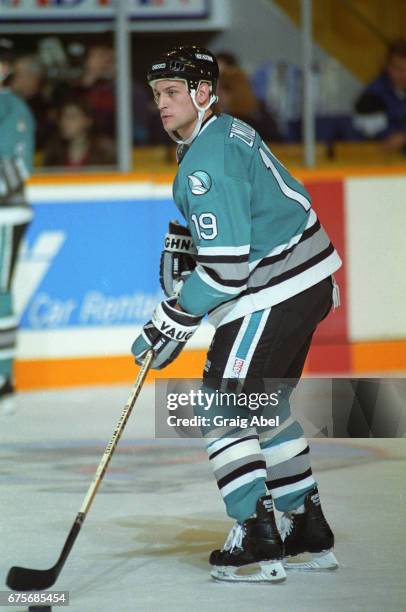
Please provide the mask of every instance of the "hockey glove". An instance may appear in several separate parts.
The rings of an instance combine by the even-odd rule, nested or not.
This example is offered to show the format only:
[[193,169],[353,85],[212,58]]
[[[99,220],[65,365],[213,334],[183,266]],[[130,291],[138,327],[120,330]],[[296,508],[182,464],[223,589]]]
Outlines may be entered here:
[[170,297],[178,294],[184,282],[193,271],[196,265],[195,257],[196,259],[197,252],[193,244],[190,231],[176,221],[169,222],[169,230],[166,234],[164,244],[165,248],[161,255],[160,266],[160,284],[165,294]]
[[162,369],[172,362],[179,354],[198,327],[202,317],[189,314],[175,309],[176,301],[176,296],[160,303],[156,308],[150,321],[144,325],[142,332],[134,342],[131,349],[137,363],[141,365],[145,353],[152,347],[155,354],[151,367],[154,369]]

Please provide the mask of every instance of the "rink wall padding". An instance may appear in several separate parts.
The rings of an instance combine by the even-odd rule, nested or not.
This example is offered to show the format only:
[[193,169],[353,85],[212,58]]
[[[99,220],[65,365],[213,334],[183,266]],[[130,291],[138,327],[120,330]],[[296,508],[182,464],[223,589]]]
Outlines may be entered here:
[[[125,382],[134,379],[136,370],[129,352],[132,341],[162,295],[158,281],[159,258],[163,237],[170,219],[181,218],[172,200],[172,175],[133,174],[121,175],[112,173],[103,175],[35,177],[30,181],[28,193],[36,215],[27,233],[19,259],[14,288],[16,310],[21,319],[16,368],[17,386],[22,389]],[[340,286],[342,306],[327,318],[318,329],[305,367],[309,375],[406,371],[406,310],[403,306],[406,289],[406,258],[403,235],[406,224],[406,166],[386,168],[296,171],[311,194],[314,207],[345,263],[335,276]],[[179,359],[159,376],[200,376],[213,329],[206,324],[200,329]]]
[[[46,360],[19,360],[16,365],[16,373],[19,389],[24,390],[50,388],[73,387],[85,385],[96,385],[125,383],[134,381],[139,369],[131,356],[113,356],[108,358],[104,357],[60,359]],[[150,370],[146,380],[151,382],[157,378],[198,378],[202,376],[206,352],[202,350],[189,350],[183,352],[174,363],[161,371]]]

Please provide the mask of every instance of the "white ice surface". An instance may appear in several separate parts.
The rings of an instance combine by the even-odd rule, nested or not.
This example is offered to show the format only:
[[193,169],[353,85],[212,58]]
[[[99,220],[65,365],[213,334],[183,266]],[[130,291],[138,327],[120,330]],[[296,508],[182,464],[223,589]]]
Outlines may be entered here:
[[[70,591],[70,610],[74,612],[181,611],[285,612],[402,611],[406,610],[406,486],[406,440],[315,440],[312,445],[314,470],[318,479],[324,511],[336,534],[336,554],[341,566],[339,570],[326,574],[294,573],[283,585],[228,584],[214,583],[209,576],[208,556],[212,549],[223,544],[232,522],[226,517],[204,450],[194,442],[153,439],[154,413],[152,387],[146,387],[142,393],[99,492],[54,589]],[[0,417],[0,590],[5,588],[5,577],[10,566],[19,564],[40,569],[49,567],[55,563],[126,400],[129,388],[114,386],[20,394],[17,414]]]

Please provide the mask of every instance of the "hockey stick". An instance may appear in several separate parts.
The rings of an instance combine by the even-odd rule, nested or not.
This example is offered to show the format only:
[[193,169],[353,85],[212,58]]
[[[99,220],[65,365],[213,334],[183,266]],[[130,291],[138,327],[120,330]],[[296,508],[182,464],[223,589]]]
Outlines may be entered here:
[[23,567],[13,566],[9,571],[6,582],[8,587],[16,591],[36,591],[45,590],[52,586],[56,581],[74,544],[107,468],[137,399],[151,364],[154,354],[150,349],[146,355],[144,361],[111,439],[107,445],[92,482],[88,490],[79,512],[76,517],[60,555],[55,565],[49,569],[45,570],[28,569]]

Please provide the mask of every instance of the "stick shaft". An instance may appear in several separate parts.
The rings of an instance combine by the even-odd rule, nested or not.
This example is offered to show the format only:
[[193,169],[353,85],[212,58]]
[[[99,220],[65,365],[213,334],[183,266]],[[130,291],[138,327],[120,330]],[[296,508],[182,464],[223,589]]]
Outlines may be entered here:
[[40,570],[17,567],[10,568],[7,578],[7,584],[11,589],[19,591],[48,590],[56,581],[75,542],[99,486],[102,480],[115,449],[134,406],[153,359],[155,353],[148,351],[113,435],[106,448],[93,480],[87,492],[85,499],[68,535],[58,560],[54,566],[46,570]]
[[107,445],[92,482],[88,490],[79,512],[85,518],[90,507],[106,471],[118,442],[120,438],[134,406],[150,367],[154,354],[150,349],[147,353],[127,401],[112,437]]

